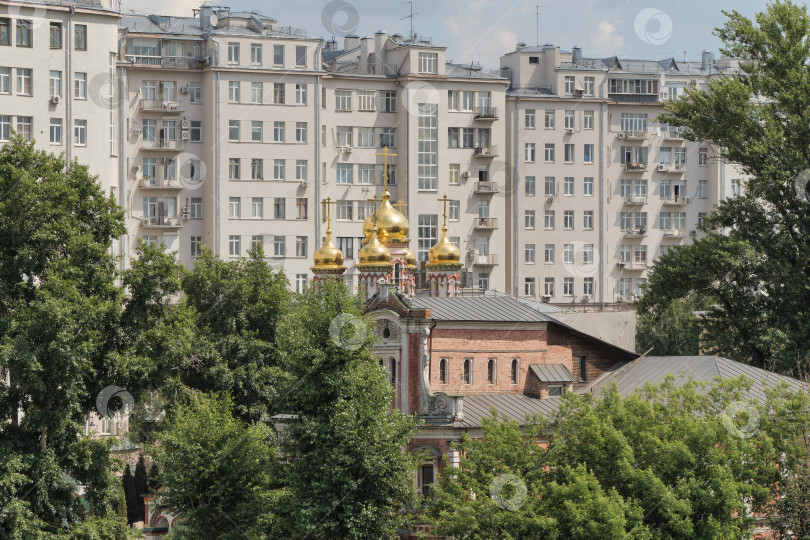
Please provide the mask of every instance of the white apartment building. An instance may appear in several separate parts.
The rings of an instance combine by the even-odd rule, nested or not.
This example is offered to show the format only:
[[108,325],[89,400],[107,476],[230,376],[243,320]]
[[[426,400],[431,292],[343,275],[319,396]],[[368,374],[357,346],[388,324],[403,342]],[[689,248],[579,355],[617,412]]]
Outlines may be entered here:
[[675,129],[655,122],[665,102],[682,96],[685,87],[708,88],[708,80],[739,71],[737,62],[731,59],[715,60],[705,51],[701,62],[678,62],[671,58],[659,61],[607,58],[584,58],[579,47],[567,52],[552,45],[529,47],[521,44],[500,61],[511,82],[507,96],[507,147],[512,166],[508,189],[509,267],[507,290],[514,294],[570,306],[620,306],[638,297],[653,259],[675,245],[682,245],[701,235],[696,226],[718,201],[741,190],[742,174],[734,165],[722,163],[711,144],[686,142]]

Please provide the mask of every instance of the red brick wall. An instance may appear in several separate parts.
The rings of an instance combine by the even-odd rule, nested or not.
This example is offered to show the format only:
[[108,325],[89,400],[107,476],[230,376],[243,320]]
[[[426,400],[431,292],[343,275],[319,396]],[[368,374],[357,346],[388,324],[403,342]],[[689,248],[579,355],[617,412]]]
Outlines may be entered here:
[[409,374],[408,381],[408,393],[409,407],[408,414],[419,414],[418,406],[420,391],[420,367],[419,352],[419,337],[418,333],[408,334],[408,370]]

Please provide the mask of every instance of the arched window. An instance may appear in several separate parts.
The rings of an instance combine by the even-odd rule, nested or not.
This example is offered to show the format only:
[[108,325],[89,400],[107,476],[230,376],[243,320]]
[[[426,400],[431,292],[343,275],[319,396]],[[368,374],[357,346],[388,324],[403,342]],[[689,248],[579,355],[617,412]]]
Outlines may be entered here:
[[389,360],[389,381],[392,385],[396,385],[396,374],[397,366],[395,358],[391,357]]
[[448,376],[448,359],[442,358],[439,365],[439,382],[443,384],[447,384]]
[[487,380],[488,384],[496,384],[496,359],[493,358],[488,360],[487,376]]
[[397,261],[394,265],[394,283],[398,285],[400,284],[401,280],[401,263]]
[[472,359],[464,359],[463,370],[462,382],[465,384],[472,384]]
[[513,359],[511,365],[511,384],[519,384],[519,359]]

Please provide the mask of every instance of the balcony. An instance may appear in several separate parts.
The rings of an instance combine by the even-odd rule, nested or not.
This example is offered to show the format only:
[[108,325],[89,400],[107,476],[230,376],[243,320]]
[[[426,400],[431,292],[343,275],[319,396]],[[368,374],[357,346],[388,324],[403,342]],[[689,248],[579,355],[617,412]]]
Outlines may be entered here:
[[203,69],[207,61],[205,58],[199,57],[148,56],[142,55],[126,55],[126,61],[132,63],[135,67],[176,69],[190,69],[192,70]]
[[636,206],[643,205],[647,203],[647,199],[646,195],[630,195],[626,197],[625,196],[623,204],[627,206]]
[[631,173],[639,173],[647,171],[647,164],[638,162],[625,162],[624,167],[625,171]]
[[498,119],[498,113],[496,107],[474,107],[474,119],[478,120],[489,121],[493,121]]
[[497,228],[497,218],[475,218],[474,228],[477,230],[493,230]]
[[616,262],[618,267],[623,270],[642,271],[647,269],[647,265],[646,261],[631,261],[620,259]]
[[357,61],[336,61],[325,65],[325,69],[332,73],[343,74],[380,75],[394,77],[399,76],[399,68],[397,64],[377,63],[365,63],[361,64]]
[[666,130],[663,130],[662,135],[665,140],[669,141],[682,142],[687,141],[682,136],[682,130],[674,129],[670,129]]
[[152,178],[147,178],[145,177],[140,180],[140,188],[147,190],[181,190],[183,187],[180,181],[176,179]]
[[635,228],[629,228],[624,230],[623,233],[624,238],[632,239],[637,238],[641,238],[645,237],[647,233],[646,228],[640,227]]
[[164,139],[159,139],[154,141],[148,140],[142,140],[140,148],[145,151],[176,152],[181,152],[184,147],[184,141],[180,140]]
[[634,140],[643,140],[647,138],[648,134],[647,130],[641,131],[623,130],[619,132],[618,137],[619,139]]
[[473,266],[493,266],[498,264],[497,258],[497,254],[482,254],[475,252],[471,252],[470,257]]
[[621,103],[655,104],[657,104],[659,100],[658,94],[632,94],[608,93],[608,98],[616,102]]
[[493,145],[491,146],[481,146],[475,147],[474,152],[474,157],[487,158],[492,158],[497,157],[497,146]]
[[685,229],[677,228],[669,228],[671,229],[666,229],[662,230],[664,239],[680,239],[684,238],[685,234]]
[[666,170],[664,172],[671,174],[684,174],[686,171],[686,165],[681,163],[675,163],[677,164],[668,165]]
[[489,181],[476,181],[474,187],[474,193],[479,194],[493,194],[498,193],[499,189],[497,183]]
[[152,229],[178,229],[183,227],[181,218],[174,216],[151,216],[141,218],[141,228]]
[[157,112],[165,114],[180,114],[184,112],[183,108],[178,102],[174,101],[140,99],[140,108],[141,112]]
[[690,202],[690,197],[674,196],[673,197],[669,197],[662,199],[663,206],[684,206]]

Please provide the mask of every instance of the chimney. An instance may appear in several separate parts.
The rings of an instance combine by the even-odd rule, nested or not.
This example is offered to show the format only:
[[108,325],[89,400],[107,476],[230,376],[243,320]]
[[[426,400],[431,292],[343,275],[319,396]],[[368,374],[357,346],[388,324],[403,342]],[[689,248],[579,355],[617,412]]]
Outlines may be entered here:
[[701,71],[709,71],[714,62],[714,57],[712,52],[708,50],[704,50],[702,54],[702,60]]
[[344,50],[349,51],[355,49],[360,46],[360,41],[359,36],[354,34],[350,34],[344,37]]
[[516,45],[516,51],[520,51],[522,48],[526,47],[526,44],[523,42],[518,42]]
[[201,6],[199,13],[200,25],[203,32],[211,31],[211,23],[210,19],[213,12],[213,8],[209,6]]
[[580,63],[582,59],[582,50],[580,47],[576,46],[572,49],[572,61],[575,65]]
[[324,51],[337,51],[337,44],[336,40],[333,38],[325,42],[324,47]]

